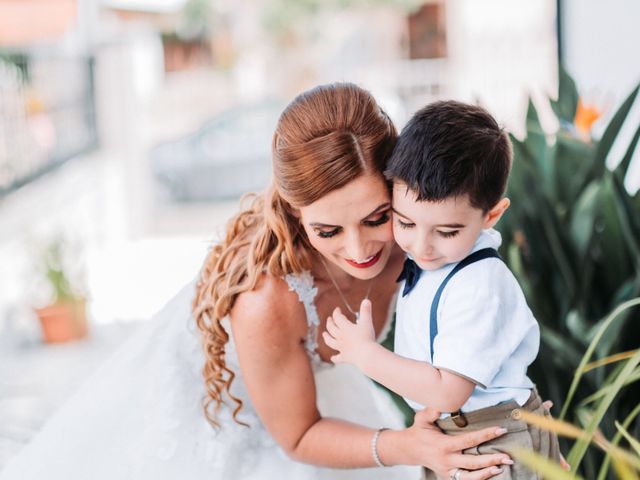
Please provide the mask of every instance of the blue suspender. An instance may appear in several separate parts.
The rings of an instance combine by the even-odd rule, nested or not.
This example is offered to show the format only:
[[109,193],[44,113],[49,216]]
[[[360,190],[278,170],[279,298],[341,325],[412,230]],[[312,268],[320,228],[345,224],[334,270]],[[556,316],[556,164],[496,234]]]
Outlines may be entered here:
[[438,306],[441,295],[445,287],[449,281],[455,274],[468,265],[487,258],[501,258],[496,250],[492,248],[486,248],[477,251],[471,254],[457,264],[441,283],[435,295],[431,306],[430,315],[430,349],[431,361],[433,364],[433,350],[434,340],[438,332],[437,315]]

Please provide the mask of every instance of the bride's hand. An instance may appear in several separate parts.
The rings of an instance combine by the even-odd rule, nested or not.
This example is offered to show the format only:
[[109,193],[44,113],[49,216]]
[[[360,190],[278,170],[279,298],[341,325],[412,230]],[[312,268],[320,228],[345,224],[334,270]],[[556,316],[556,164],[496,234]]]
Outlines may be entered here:
[[479,455],[463,454],[462,451],[498,437],[504,434],[507,430],[494,427],[455,436],[445,435],[434,423],[439,417],[439,412],[428,407],[416,413],[413,425],[403,432],[407,435],[407,442],[403,448],[409,448],[404,451],[412,456],[407,463],[416,465],[422,465],[433,471],[440,478],[451,478],[457,469],[463,469],[459,474],[460,480],[482,480],[490,478],[502,472],[500,465],[513,465],[513,461],[507,454],[485,454]]

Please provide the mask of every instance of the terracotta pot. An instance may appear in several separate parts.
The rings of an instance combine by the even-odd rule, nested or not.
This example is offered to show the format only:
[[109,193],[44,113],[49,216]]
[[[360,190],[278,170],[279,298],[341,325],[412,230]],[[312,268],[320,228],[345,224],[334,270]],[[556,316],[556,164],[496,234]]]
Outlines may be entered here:
[[41,308],[35,310],[40,320],[43,336],[43,340],[47,343],[61,343],[79,339],[86,337],[87,333],[87,326],[85,304],[84,300],[60,302]]

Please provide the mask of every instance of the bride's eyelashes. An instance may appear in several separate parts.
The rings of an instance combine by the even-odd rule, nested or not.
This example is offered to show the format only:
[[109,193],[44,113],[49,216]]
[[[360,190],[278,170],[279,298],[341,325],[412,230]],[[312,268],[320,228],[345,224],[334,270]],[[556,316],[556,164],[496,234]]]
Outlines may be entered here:
[[316,234],[321,238],[330,238],[334,236],[339,233],[342,229],[341,227],[336,227],[336,228],[329,231],[319,230],[320,229],[315,229]]
[[[372,227],[377,227],[381,225],[386,224],[390,219],[390,215],[389,210],[382,212],[378,213],[376,218],[369,220],[365,220],[362,222],[365,226]],[[324,239],[333,237],[342,231],[342,227],[337,227],[330,230],[314,229],[315,232],[319,237]]]
[[386,223],[390,220],[390,214],[388,209],[387,211],[381,212],[378,214],[378,218],[371,220],[365,220],[363,223],[368,226],[373,227],[374,227],[385,224]]

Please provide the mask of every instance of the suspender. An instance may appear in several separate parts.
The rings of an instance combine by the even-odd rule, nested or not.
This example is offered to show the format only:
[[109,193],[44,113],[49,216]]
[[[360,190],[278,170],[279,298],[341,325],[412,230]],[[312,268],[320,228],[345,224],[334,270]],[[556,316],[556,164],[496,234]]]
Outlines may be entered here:
[[440,298],[445,287],[451,278],[462,269],[471,264],[484,259],[491,258],[497,258],[501,260],[501,258],[496,250],[492,248],[484,248],[471,254],[457,264],[451,272],[446,277],[442,282],[437,290],[432,303],[430,313],[430,347],[431,363],[433,363],[433,350],[434,340],[438,332],[437,313]]

